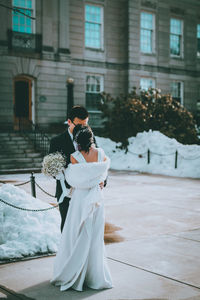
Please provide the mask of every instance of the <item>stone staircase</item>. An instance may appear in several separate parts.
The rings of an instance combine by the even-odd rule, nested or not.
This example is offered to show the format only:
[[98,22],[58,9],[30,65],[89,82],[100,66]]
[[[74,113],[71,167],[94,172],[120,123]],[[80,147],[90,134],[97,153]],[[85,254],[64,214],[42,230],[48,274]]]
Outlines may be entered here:
[[31,142],[26,139],[22,136],[17,133],[13,132],[14,133],[0,133],[0,174],[13,173],[24,173],[34,171],[32,172],[37,172],[41,171],[41,165],[43,158],[42,153],[36,152]]

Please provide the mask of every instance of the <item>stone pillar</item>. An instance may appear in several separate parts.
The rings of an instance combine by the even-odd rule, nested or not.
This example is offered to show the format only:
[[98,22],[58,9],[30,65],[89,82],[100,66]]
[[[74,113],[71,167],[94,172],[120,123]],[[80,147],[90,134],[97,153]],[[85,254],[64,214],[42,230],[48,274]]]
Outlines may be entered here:
[[67,82],[67,118],[68,120],[69,113],[71,110],[74,104],[74,97],[73,93],[74,83],[74,79],[72,78],[68,78],[66,84]]
[[69,48],[69,0],[60,0],[59,3],[59,33],[58,52],[61,60],[65,60],[67,55],[70,53]]

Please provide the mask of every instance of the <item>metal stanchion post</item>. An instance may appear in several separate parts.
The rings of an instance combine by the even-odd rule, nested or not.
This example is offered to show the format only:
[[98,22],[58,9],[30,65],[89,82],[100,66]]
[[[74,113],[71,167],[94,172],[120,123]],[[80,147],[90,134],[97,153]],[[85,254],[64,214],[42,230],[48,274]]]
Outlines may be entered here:
[[175,168],[177,168],[177,164],[178,156],[178,151],[176,149],[175,156]]
[[31,172],[31,179],[30,177],[31,183],[31,190],[32,196],[36,198],[36,194],[35,183],[35,178],[33,174],[33,172]]
[[148,148],[147,155],[147,163],[150,164],[150,150]]

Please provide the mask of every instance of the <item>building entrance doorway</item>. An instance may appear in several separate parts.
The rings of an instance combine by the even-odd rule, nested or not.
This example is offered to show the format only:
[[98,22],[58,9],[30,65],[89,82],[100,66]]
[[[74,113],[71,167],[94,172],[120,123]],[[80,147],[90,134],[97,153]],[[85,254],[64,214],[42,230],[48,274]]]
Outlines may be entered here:
[[30,78],[24,77],[16,77],[14,81],[14,129],[17,130],[23,129],[27,129],[31,127],[32,115],[32,81]]

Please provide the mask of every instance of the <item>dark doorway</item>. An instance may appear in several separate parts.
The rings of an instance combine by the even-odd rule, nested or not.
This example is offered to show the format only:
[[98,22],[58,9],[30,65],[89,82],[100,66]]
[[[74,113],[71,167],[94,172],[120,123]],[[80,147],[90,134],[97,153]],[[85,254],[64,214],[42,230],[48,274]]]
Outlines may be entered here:
[[14,82],[14,129],[18,130],[18,129],[22,128],[26,128],[30,126],[30,122],[32,118],[31,93],[31,80],[27,78],[16,78]]

